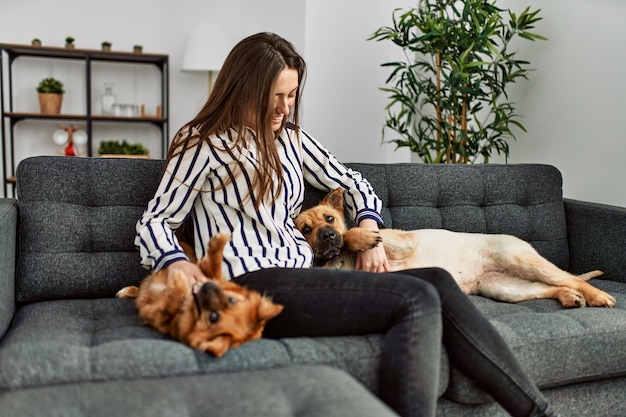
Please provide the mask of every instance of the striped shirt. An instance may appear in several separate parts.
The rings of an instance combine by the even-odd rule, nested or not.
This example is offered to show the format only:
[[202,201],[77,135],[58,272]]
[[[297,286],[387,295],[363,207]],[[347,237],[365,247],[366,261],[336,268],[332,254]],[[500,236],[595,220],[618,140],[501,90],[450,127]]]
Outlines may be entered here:
[[328,191],[340,187],[346,190],[346,214],[358,222],[369,217],[382,224],[381,210],[382,204],[369,183],[360,173],[344,166],[317,141],[301,129],[298,135],[293,125],[288,125],[276,142],[284,177],[284,187],[274,190],[279,195],[274,203],[266,202],[255,208],[255,195],[249,195],[257,161],[254,149],[232,147],[235,131],[214,135],[205,141],[169,161],[154,197],[137,223],[135,245],[139,248],[142,265],[149,269],[160,270],[176,260],[187,259],[173,232],[189,217],[193,220],[196,254],[199,260],[206,252],[206,246],[211,236],[219,232],[230,236],[231,240],[224,250],[223,276],[229,279],[251,271],[273,267],[311,267],[314,253],[293,222],[302,207],[306,182],[321,190]]

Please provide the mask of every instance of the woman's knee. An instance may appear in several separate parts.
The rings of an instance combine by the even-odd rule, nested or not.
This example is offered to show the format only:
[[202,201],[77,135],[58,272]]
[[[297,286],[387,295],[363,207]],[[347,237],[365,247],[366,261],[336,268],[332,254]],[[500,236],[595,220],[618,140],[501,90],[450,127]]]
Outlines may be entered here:
[[398,288],[397,288],[405,299],[410,309],[421,314],[439,313],[441,308],[439,293],[435,286],[425,280],[420,280],[416,279],[412,276],[407,276],[402,285]]

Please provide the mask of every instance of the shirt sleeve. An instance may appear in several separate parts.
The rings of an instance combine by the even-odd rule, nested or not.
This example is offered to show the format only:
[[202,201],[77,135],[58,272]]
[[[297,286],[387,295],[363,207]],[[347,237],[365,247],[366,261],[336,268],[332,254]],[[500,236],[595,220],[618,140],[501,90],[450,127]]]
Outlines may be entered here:
[[165,169],[155,195],[149,202],[144,212],[136,224],[136,233],[135,244],[139,249],[142,267],[157,271],[178,260],[188,260],[175,235],[175,230],[185,221],[192,209],[195,200],[206,178],[205,170],[208,164],[208,159],[202,151],[202,145],[197,145],[169,161]]
[[364,178],[360,172],[350,169],[340,162],[319,142],[305,132],[300,129],[303,151],[304,179],[317,189],[329,191],[342,186],[346,191],[346,198],[345,198],[347,213],[357,224],[364,219],[373,219],[383,227],[383,220],[381,214],[382,202],[373,189],[370,183]]

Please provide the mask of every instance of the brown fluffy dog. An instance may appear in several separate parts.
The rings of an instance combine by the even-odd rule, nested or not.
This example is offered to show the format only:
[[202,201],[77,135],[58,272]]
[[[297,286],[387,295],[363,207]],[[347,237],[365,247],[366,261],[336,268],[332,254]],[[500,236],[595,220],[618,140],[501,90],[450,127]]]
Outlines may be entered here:
[[343,190],[339,188],[329,193],[319,205],[302,212],[295,220],[296,225],[313,249],[317,265],[332,268],[355,269],[356,252],[375,247],[382,241],[392,271],[425,267],[440,267],[446,269],[454,278],[464,293],[482,295],[499,301],[514,302],[540,298],[556,298],[566,307],[600,306],[613,307],[617,301],[611,295],[590,285],[587,280],[601,275],[602,271],[592,271],[578,277],[560,269],[538,254],[530,244],[513,236],[503,235],[453,232],[441,229],[426,229],[411,231],[392,229],[383,229],[379,232],[358,227],[347,230],[344,220],[344,208]]
[[140,315],[145,322],[159,331],[196,349],[208,352],[220,358],[229,348],[235,348],[248,341],[260,338],[266,322],[280,313],[283,307],[256,292],[223,279],[221,272],[224,246],[229,241],[227,236],[219,234],[210,239],[207,255],[197,264],[207,278],[204,283],[191,286],[186,276],[180,271],[170,271],[164,270],[151,274],[143,280],[139,287],[133,286],[125,287],[116,294],[121,298],[135,298]]

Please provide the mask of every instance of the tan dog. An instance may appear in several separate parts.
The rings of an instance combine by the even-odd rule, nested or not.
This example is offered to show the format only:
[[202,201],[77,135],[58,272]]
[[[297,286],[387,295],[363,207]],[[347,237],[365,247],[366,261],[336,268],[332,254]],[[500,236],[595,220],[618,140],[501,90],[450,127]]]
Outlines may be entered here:
[[446,269],[454,278],[463,292],[488,297],[496,300],[514,303],[531,299],[544,298],[558,299],[564,307],[602,306],[613,307],[617,301],[611,295],[590,285],[586,280],[602,275],[602,271],[592,271],[578,277],[560,269],[538,254],[530,244],[513,236],[507,235],[460,233],[439,229],[427,229],[411,231],[392,229],[383,229],[379,232],[358,227],[347,230],[343,210],[344,205],[343,190],[339,188],[327,195],[319,205],[302,212],[295,220],[296,225],[313,249],[317,265],[331,268],[354,269],[357,252],[374,247],[382,242],[392,271],[426,267],[440,267]]
[[266,322],[280,313],[283,307],[256,292],[223,279],[222,272],[223,249],[229,238],[224,235],[218,234],[210,239],[207,255],[197,263],[207,279],[203,284],[196,284],[193,289],[186,276],[180,271],[171,271],[163,270],[152,274],[144,279],[139,287],[133,286],[125,287],[116,294],[120,298],[135,298],[140,315],[145,322],[157,330],[196,349],[208,352],[218,357],[222,356],[229,348],[235,348],[246,342],[260,338]]

